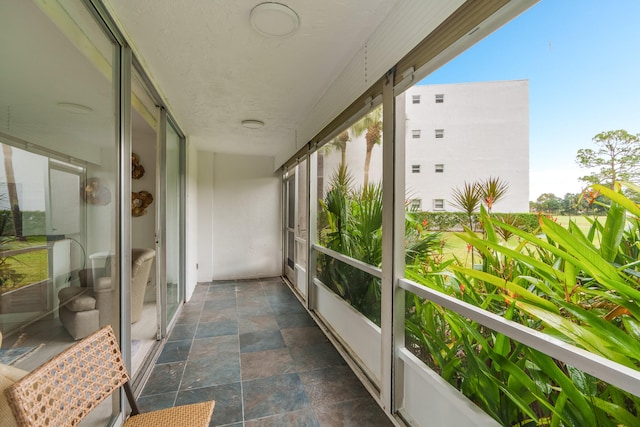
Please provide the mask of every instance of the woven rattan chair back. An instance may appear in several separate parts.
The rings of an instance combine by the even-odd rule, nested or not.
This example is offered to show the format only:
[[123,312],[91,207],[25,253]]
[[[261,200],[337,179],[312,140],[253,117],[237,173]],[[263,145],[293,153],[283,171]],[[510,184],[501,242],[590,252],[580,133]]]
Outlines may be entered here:
[[33,371],[5,391],[18,425],[25,426],[75,426],[92,410],[120,387],[129,381],[129,376],[115,335],[111,326],[107,325],[91,335],[78,342]]

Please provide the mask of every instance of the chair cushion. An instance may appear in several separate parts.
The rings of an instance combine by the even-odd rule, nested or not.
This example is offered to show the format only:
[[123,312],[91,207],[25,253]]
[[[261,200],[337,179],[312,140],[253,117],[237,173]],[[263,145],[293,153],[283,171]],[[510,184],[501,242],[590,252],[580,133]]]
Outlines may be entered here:
[[124,427],[155,427],[163,425],[175,427],[209,427],[215,404],[215,401],[206,401],[200,403],[177,406],[160,410],[138,414],[127,419],[124,424]]
[[68,310],[76,312],[92,310],[96,308],[96,302],[95,298],[88,294],[86,288],[76,287],[67,287],[59,290],[58,296],[60,301]]
[[5,389],[9,387],[26,375],[28,372],[11,366],[0,364],[0,415],[1,425],[4,427],[13,427],[18,425],[13,415],[5,394]]

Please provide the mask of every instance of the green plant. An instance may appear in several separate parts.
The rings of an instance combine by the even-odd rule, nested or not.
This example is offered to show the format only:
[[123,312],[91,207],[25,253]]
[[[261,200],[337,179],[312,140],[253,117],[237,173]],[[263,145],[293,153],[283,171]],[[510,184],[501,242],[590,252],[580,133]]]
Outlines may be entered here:
[[[3,288],[8,288],[14,286],[19,278],[15,269],[11,267],[11,261],[14,257],[2,255],[4,256],[0,256],[0,290]],[[10,249],[11,243],[15,241],[15,236],[5,236],[5,231],[10,221],[10,212],[6,211],[0,211],[0,253],[5,254]],[[0,195],[0,200],[4,199],[3,195]]]
[[[483,254],[483,271],[465,268],[453,259],[440,265],[416,266],[406,269],[408,278],[529,327],[543,332],[633,369],[640,369],[640,295],[639,228],[640,208],[617,187],[613,190],[603,186],[593,187],[609,201],[605,222],[593,221],[585,233],[572,221],[565,228],[548,217],[540,216],[540,233],[525,232],[510,221],[501,221],[481,208],[481,219],[486,233],[481,237],[469,230],[458,235]],[[407,316],[406,325],[408,345],[429,365],[497,420],[506,426],[640,426],[640,399],[635,396],[519,343],[428,301],[409,294],[407,298]],[[498,232],[500,228],[520,238],[520,244],[514,248],[501,244]],[[639,187],[626,183],[627,189],[639,193]]]
[[374,109],[353,125],[352,129],[356,137],[361,136],[364,132],[366,143],[366,149],[364,169],[364,175],[363,188],[365,192],[368,189],[369,183],[369,171],[371,159],[371,155],[374,147],[382,142],[382,122],[383,118],[382,109],[382,104]]
[[490,177],[485,180],[478,183],[478,187],[481,198],[490,213],[491,212],[494,204],[503,198],[506,194],[508,190],[509,184],[497,177]]
[[[330,178],[330,189],[319,203],[321,208],[318,222],[322,225],[319,231],[319,243],[325,247],[372,266],[381,268],[382,260],[382,188],[380,184],[370,184],[366,187],[352,189],[352,179],[345,165],[341,165]],[[318,276],[323,283],[368,318],[379,325],[380,318],[381,284],[379,279],[359,269],[346,264],[323,254],[319,254],[317,262]],[[405,239],[407,260],[412,263],[422,263],[432,251],[440,248],[440,238],[438,233],[427,232],[411,213],[406,212],[407,222]]]
[[599,133],[592,138],[597,149],[579,149],[576,155],[576,161],[579,167],[593,170],[590,174],[579,178],[587,184],[602,184],[612,188],[617,181],[638,179],[640,175],[637,164],[640,159],[640,134],[634,135],[625,130],[619,129]]

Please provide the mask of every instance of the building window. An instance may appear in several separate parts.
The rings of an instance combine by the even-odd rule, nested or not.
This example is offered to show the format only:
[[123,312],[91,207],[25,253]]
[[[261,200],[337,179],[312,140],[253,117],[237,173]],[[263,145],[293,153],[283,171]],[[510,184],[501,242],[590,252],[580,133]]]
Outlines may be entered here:
[[444,94],[436,94],[435,97],[435,103],[444,103]]
[[420,173],[420,168],[422,167],[418,164],[414,164],[413,166],[412,164],[412,173]]
[[412,130],[412,138],[417,139],[421,137],[421,130],[417,129],[419,130]]
[[412,95],[412,103],[415,104],[420,104],[420,101],[421,95]]
[[409,203],[409,208],[411,212],[421,211],[421,199],[411,199]]
[[442,139],[444,136],[444,129],[435,129],[435,138]]
[[443,173],[444,171],[444,164],[435,164],[435,172],[438,173]]
[[444,199],[434,199],[433,202],[433,209],[436,210],[444,210]]

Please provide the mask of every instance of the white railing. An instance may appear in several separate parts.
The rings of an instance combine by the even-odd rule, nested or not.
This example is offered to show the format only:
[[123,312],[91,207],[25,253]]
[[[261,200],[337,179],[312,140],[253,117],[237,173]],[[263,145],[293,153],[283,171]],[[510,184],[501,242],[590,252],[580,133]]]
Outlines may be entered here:
[[313,249],[351,266],[363,271],[379,279],[383,278],[382,277],[382,271],[380,268],[374,267],[361,261],[355,259],[340,253],[317,244],[312,244]]
[[462,301],[406,279],[399,279],[399,287],[416,295],[440,305],[519,342],[579,369],[632,394],[640,397],[640,372],[605,358],[564,342],[560,340],[497,315]]

